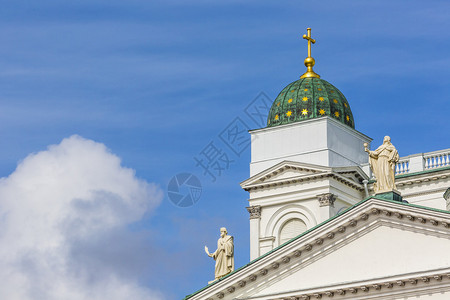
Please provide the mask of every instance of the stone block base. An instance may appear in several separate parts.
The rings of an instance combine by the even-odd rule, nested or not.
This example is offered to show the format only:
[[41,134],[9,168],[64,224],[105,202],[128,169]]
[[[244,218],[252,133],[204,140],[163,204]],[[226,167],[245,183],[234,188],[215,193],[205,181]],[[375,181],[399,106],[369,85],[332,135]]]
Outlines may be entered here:
[[384,192],[376,194],[375,195],[376,199],[377,198],[383,199],[396,201],[403,202],[403,200],[401,194],[397,191],[392,191],[388,192]]

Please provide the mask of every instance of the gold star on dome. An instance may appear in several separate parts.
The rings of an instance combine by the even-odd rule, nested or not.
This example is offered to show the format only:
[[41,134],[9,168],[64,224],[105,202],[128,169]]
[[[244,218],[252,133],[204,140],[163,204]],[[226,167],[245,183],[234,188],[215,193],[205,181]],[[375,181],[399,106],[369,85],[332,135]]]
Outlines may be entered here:
[[279,116],[277,114],[275,117],[275,120],[278,120],[279,118]]
[[324,109],[320,109],[319,112],[320,115],[324,115],[325,114],[325,110]]
[[296,90],[292,90],[290,92],[292,93]]
[[307,109],[303,109],[301,113],[303,114],[301,115],[307,115],[308,114],[308,110]]
[[334,90],[331,90],[330,93],[334,93]]
[[278,107],[280,104],[280,102],[278,102],[277,105]]
[[350,119],[350,118],[347,114],[346,119],[348,122]]
[[291,103],[293,100],[291,97],[288,101],[288,103]]
[[339,117],[339,112],[337,111],[334,113],[335,117]]
[[307,101],[309,99],[307,97],[303,97],[302,99],[303,101]]
[[318,91],[322,91],[322,89],[320,88],[318,88]]
[[345,103],[344,104],[344,105],[347,109],[348,105]]
[[289,117],[293,114],[291,113],[293,112],[289,111],[285,114]]
[[337,104],[338,102],[338,100],[337,99],[333,99],[333,102]]
[[307,89],[306,87],[304,90],[305,92],[309,90]]
[[319,101],[324,101],[324,98],[323,97],[319,97]]

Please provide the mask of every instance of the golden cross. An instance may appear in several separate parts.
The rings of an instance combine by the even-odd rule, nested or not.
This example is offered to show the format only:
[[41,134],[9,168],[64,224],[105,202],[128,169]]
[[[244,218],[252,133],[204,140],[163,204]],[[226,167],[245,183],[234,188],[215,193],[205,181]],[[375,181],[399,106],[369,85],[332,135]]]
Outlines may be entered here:
[[309,40],[308,41],[308,57],[311,57],[311,43],[313,44],[315,43],[315,39],[312,39],[311,36],[311,28],[307,28],[307,35],[305,34],[303,35],[303,39]]

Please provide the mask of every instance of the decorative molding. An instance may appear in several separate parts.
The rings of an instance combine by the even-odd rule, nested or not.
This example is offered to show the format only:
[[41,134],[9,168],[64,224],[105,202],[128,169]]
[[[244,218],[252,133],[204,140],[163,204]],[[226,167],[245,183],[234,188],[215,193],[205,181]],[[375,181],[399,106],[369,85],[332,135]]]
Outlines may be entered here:
[[327,206],[329,206],[334,207],[334,203],[336,199],[336,197],[334,194],[330,193],[323,193],[325,194],[321,194],[317,195],[319,202],[320,207]]
[[367,286],[361,286],[360,289],[365,292],[368,292],[369,291],[369,287]]
[[424,283],[428,284],[431,280],[437,281],[441,281],[445,278],[450,279],[450,274],[446,273],[442,274],[428,275],[427,276],[407,278],[406,279],[384,282],[373,283],[369,285],[356,286],[343,288],[332,290],[315,291],[309,295],[308,293],[291,296],[291,298],[294,297],[298,299],[308,299],[315,298],[319,299],[325,296],[332,298],[336,295],[342,296],[347,293],[356,294],[360,291],[367,293],[372,290],[373,291],[381,292],[386,289],[392,289],[397,286],[403,288],[409,285],[414,286],[420,283],[417,281],[420,280]]
[[246,207],[246,208],[250,215],[250,219],[259,219],[261,216],[261,206],[257,205],[258,206],[254,206]]
[[440,188],[436,189],[417,192],[411,193],[403,193],[402,191],[402,197],[404,200],[408,200],[410,198],[418,196],[424,196],[432,194],[440,193],[446,189],[444,188]]
[[290,262],[290,258],[287,256],[286,256],[282,258],[282,262],[285,263],[289,263]]
[[[250,183],[251,178],[241,184],[241,186],[244,190],[249,191],[260,189],[264,189],[278,186],[296,184],[300,182],[304,182],[321,178],[331,178],[336,180],[344,184],[361,192],[365,190],[362,184],[355,182],[344,176],[336,172],[329,168],[322,170],[311,170],[311,169],[285,165],[279,169],[277,169],[259,179],[256,179]],[[286,178],[281,179],[277,181],[269,182],[264,181],[280,173],[280,170],[284,171],[284,169],[299,170],[306,170],[312,173],[311,175],[301,175],[296,177]]]
[[247,278],[251,281],[255,281],[257,279],[257,275],[253,274],[251,275]]
[[346,291],[341,289],[340,289],[335,292],[339,295],[345,295]]
[[436,176],[428,177],[421,179],[415,179],[400,181],[402,179],[397,179],[396,185],[400,187],[405,185],[420,184],[423,182],[436,181],[440,179],[445,179],[449,176],[445,175],[439,175],[441,176]]

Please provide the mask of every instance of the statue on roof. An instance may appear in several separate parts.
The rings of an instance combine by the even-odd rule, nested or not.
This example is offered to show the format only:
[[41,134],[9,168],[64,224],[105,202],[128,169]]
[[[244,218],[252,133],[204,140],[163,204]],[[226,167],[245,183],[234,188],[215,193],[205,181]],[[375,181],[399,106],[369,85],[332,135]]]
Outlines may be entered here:
[[[205,251],[208,256],[212,257],[216,261],[215,266],[215,277],[214,281],[217,280],[225,276],[234,271],[234,250],[233,237],[227,234],[227,229],[223,226],[220,230],[220,236],[221,236],[218,240],[217,245],[217,249],[214,253],[209,253],[208,247],[205,245]],[[213,281],[209,282],[209,283],[213,282]]]
[[379,193],[388,192],[392,191],[396,189],[395,182],[395,166],[399,159],[399,155],[397,150],[392,144],[389,136],[384,136],[383,144],[373,151],[368,150],[368,144],[364,142],[364,149],[369,155],[369,163],[377,182],[374,183],[374,189],[375,193]]

